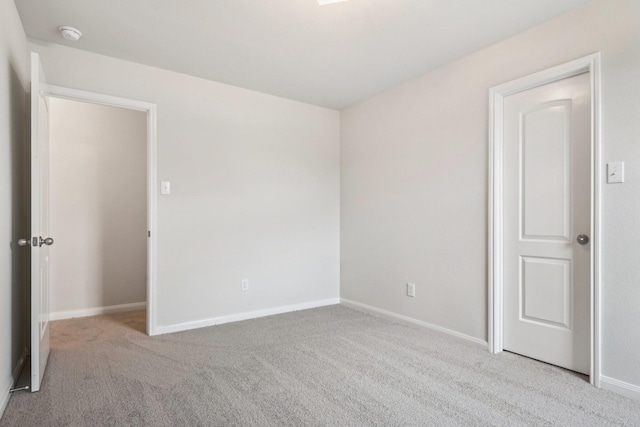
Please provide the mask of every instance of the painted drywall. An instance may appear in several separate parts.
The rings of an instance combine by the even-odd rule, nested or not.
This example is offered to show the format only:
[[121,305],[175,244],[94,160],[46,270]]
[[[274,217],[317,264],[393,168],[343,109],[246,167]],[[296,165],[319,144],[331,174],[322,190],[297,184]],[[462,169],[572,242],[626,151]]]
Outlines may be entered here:
[[[158,224],[156,234],[158,247],[157,326],[164,327],[236,314],[339,298],[339,112],[66,47],[32,43],[31,48],[40,53],[49,83],[66,87],[156,103],[158,111],[158,180],[171,181],[172,195],[158,197]],[[241,281],[249,278],[249,291],[241,292]]]
[[[602,52],[602,162],[625,161],[626,181],[623,185],[604,185],[602,197],[602,374],[633,385],[640,385],[640,285],[640,239],[640,140],[640,2],[633,0],[598,0],[580,9],[448,65],[343,111],[341,135],[341,293],[342,297],[483,339],[487,338],[487,214],[488,88],[598,51]],[[407,298],[405,283],[416,282],[416,298]]]
[[145,112],[103,105],[50,97],[50,234],[55,240],[55,249],[51,251],[50,287],[51,294],[50,307],[51,313],[64,316],[66,312],[142,302],[146,301],[147,235],[147,158],[147,117]]
[[26,188],[27,158],[26,143],[28,74],[27,41],[13,1],[7,0],[0,0],[0,214],[0,417],[9,397],[8,391],[12,384],[14,371],[26,347],[27,339],[26,321],[28,313],[26,303],[27,287],[28,248],[17,247],[17,240],[28,236]]

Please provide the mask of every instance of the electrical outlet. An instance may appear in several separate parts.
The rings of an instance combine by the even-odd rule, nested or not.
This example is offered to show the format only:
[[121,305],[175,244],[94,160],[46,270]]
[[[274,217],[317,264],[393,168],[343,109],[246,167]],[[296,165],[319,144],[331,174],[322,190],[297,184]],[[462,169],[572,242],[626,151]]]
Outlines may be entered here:
[[415,297],[415,284],[413,283],[407,283],[407,296],[411,297]]
[[241,283],[241,290],[244,291],[248,291],[249,289],[249,280],[247,279],[243,279]]

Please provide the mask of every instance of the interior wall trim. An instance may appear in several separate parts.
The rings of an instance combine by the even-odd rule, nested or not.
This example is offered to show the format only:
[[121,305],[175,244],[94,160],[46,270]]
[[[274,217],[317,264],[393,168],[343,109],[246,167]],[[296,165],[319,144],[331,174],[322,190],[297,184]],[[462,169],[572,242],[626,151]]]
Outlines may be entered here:
[[0,401],[0,420],[3,415],[10,398],[10,389],[13,388],[18,380],[26,362],[28,354],[28,349],[29,348],[25,347],[17,363],[13,370],[8,384],[1,388],[3,394]]
[[351,308],[360,309],[372,313],[379,314],[385,317],[393,319],[400,320],[416,325],[432,330],[444,333],[482,346],[486,348],[488,345],[487,341],[446,328],[406,316],[372,306],[344,298],[341,298],[341,304]]
[[90,308],[50,313],[50,320],[52,321],[91,316],[121,312],[141,310],[145,309],[147,306],[147,302],[140,302],[136,303],[132,303],[108,306]]
[[635,385],[602,375],[600,378],[601,388],[635,399],[640,401],[640,386]]
[[147,334],[151,336],[156,334],[155,328],[157,320],[156,305],[157,281],[158,274],[157,237],[158,233],[157,222],[157,200],[159,189],[159,184],[157,180],[158,159],[157,152],[157,105],[153,103],[63,87],[52,85],[48,85],[43,89],[47,96],[92,103],[147,112],[147,230],[148,234],[147,243],[147,281],[146,286],[147,302]]
[[340,300],[338,297],[329,299],[291,305],[283,306],[260,310],[227,315],[187,322],[164,326],[156,326],[156,334],[165,334],[195,329],[228,323],[280,314],[297,311],[339,304]]
[[601,58],[600,52],[490,88],[489,98],[488,207],[488,344],[490,353],[503,352],[503,227],[504,217],[503,194],[503,106],[505,97],[553,82],[585,73],[590,73],[591,99],[591,215],[590,292],[591,296],[590,319],[591,348],[590,383],[600,388],[601,366],[601,299],[600,295],[601,281],[601,169],[600,104]]

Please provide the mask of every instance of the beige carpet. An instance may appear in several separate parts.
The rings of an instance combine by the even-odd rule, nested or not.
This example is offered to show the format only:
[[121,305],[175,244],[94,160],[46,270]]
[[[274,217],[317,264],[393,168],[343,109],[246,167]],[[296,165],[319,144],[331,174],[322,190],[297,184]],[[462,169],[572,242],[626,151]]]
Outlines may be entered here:
[[52,326],[52,352],[41,392],[36,393],[20,392],[12,396],[0,426],[119,426],[132,425],[165,426],[343,426],[551,425],[574,426],[640,425],[640,403],[593,387],[579,375],[512,354],[490,355],[483,347],[406,324],[390,321],[341,306],[333,306],[150,338],[144,334],[144,312],[118,314],[54,322]]

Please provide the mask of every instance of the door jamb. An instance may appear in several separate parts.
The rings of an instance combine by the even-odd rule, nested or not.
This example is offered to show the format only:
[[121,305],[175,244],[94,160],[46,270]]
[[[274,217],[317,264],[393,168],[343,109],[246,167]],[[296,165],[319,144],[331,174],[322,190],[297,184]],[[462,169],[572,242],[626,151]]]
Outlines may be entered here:
[[597,53],[491,88],[489,92],[489,128],[488,179],[489,185],[488,202],[488,346],[491,353],[503,352],[503,208],[503,106],[505,97],[553,82],[585,73],[590,73],[591,99],[591,218],[590,232],[592,237],[590,256],[590,324],[590,381],[593,386],[600,387],[601,371],[601,320],[600,293],[601,277],[600,273],[601,209],[601,178],[600,99],[600,53]]
[[147,116],[147,228],[148,235],[147,242],[147,281],[146,285],[147,307],[147,334],[151,336],[156,335],[157,318],[156,309],[157,267],[157,158],[157,105],[152,103],[79,90],[52,85],[47,85],[44,89],[45,95],[53,97],[136,110],[146,112]]

